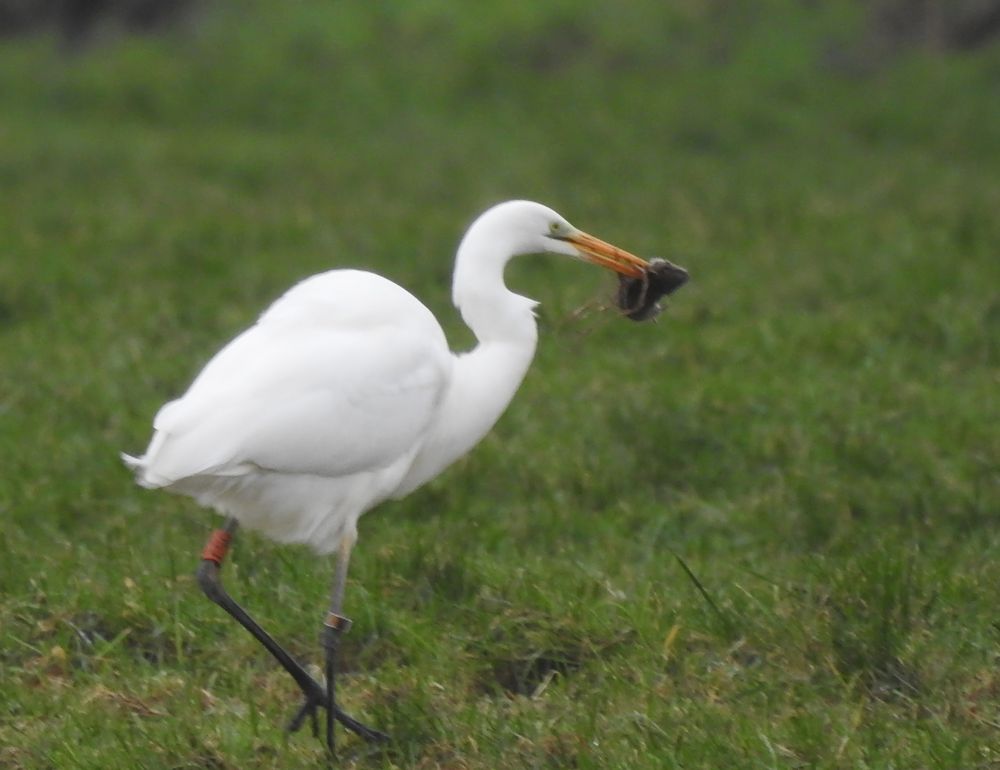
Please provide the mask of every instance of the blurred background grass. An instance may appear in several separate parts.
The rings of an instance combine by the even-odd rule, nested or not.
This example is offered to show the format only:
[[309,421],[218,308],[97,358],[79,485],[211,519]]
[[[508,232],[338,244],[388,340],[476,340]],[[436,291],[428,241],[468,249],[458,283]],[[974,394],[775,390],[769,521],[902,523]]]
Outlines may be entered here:
[[[604,275],[552,258],[519,260],[509,271],[512,288],[542,301],[540,354],[511,410],[473,455],[423,491],[364,518],[349,590],[345,706],[395,736],[382,753],[348,743],[342,764],[360,767],[1000,767],[1000,631],[996,613],[1000,300],[1000,51],[994,2],[529,3],[364,5],[340,3],[109,3],[3,3],[0,75],[0,767],[311,767],[323,754],[306,735],[283,744],[279,727],[297,703],[294,688],[245,634],[202,597],[190,577],[213,517],[190,502],[135,489],[116,456],[143,447],[156,406],[181,392],[205,359],[295,280],[328,267],[366,266],[410,288],[436,312],[457,348],[472,342],[448,304],[451,255],[467,221],[494,201],[521,196],[549,203],[582,227],[644,255],[662,254],[688,266],[694,277],[657,325],[632,325],[604,309],[614,287]],[[227,574],[233,592],[302,659],[314,660],[330,566],[304,552],[242,534]]]

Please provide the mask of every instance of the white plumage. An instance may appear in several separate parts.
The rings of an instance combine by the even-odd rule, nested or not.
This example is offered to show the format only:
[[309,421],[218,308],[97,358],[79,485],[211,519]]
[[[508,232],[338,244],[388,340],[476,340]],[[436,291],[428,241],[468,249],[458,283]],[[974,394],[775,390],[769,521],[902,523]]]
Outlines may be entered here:
[[378,275],[356,270],[334,270],[305,279],[273,304],[254,325],[218,352],[180,398],[164,405],[155,418],[153,439],[143,457],[123,456],[143,486],[181,493],[279,541],[305,543],[323,554],[354,543],[358,517],[381,501],[409,493],[463,455],[490,430],[515,393],[533,357],[537,336],[532,301],[507,290],[502,273],[511,256],[548,251],[585,259],[636,276],[645,262],[579,231],[553,210],[536,203],[515,200],[491,208],[474,222],[458,248],[452,297],[479,342],[472,352],[456,356],[449,351],[443,331],[431,312],[407,291]]
[[366,507],[385,499],[405,476],[442,401],[454,365],[443,332],[431,313],[409,293],[379,275],[353,270],[337,270],[311,277],[294,287],[263,314],[258,323],[234,339],[211,360],[183,397],[164,406],[155,418],[155,434],[144,457],[135,461],[141,485],[184,493],[280,541],[308,543],[321,552],[333,551]]

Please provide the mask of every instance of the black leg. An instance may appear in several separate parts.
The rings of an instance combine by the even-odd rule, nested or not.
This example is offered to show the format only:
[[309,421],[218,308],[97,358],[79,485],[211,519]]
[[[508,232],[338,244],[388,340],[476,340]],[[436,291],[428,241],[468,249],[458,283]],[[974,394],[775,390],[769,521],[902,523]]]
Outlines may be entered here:
[[351,552],[355,541],[354,533],[343,537],[338,552],[337,564],[331,590],[330,608],[324,624],[323,639],[325,650],[327,697],[326,706],[327,710],[326,733],[328,748],[332,756],[335,749],[335,726],[333,716],[337,710],[335,697],[336,687],[337,661],[340,635],[350,628],[351,621],[340,614]]
[[[245,610],[231,598],[222,585],[219,573],[230,540],[239,525],[235,519],[226,519],[224,528],[214,532],[205,548],[197,576],[199,584],[207,596],[235,619],[261,643],[293,678],[305,695],[305,702],[288,725],[288,730],[293,732],[299,729],[308,715],[312,718],[314,733],[318,733],[316,722],[316,708],[329,706],[331,702],[326,689],[312,678]],[[340,721],[345,727],[368,741],[379,741],[387,739],[385,735],[362,724],[341,711],[334,705],[327,719]]]
[[326,694],[327,698],[326,703],[327,714],[326,723],[326,739],[329,752],[333,755],[335,751],[335,722],[332,716],[336,707],[336,668],[337,648],[339,640],[339,634],[336,629],[330,626],[324,626],[324,639],[327,689]]

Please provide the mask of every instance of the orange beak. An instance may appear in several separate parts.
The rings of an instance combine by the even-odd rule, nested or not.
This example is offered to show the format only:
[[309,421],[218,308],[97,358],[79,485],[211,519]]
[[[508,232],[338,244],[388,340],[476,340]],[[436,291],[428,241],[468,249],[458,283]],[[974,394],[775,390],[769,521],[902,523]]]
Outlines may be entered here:
[[586,233],[579,231],[563,239],[574,245],[579,251],[582,258],[592,263],[630,277],[639,277],[645,274],[648,262],[626,251]]

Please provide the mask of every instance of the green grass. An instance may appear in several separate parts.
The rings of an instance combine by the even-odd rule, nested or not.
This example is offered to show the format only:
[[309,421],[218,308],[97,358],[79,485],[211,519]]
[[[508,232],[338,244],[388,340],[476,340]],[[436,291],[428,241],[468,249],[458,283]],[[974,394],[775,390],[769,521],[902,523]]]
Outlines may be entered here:
[[[642,254],[663,254],[689,267],[693,277],[658,324],[633,325],[602,309],[614,287],[607,275],[553,258],[523,259],[510,268],[510,285],[542,302],[539,357],[508,414],[474,453],[422,491],[364,517],[348,588],[343,706],[394,736],[384,752],[345,742],[343,767],[1000,768],[1000,529],[1000,258],[1000,48],[952,58],[913,51],[868,74],[832,70],[826,53],[859,37],[856,5],[774,2],[718,17],[694,4],[633,3],[614,13],[601,4],[505,2],[467,14],[434,2],[394,11],[316,1],[209,11],[196,31],[113,43],[68,60],[47,40],[4,42],[0,65],[0,768],[286,768],[319,766],[323,751],[307,734],[284,740],[280,729],[299,699],[292,683],[240,628],[200,595],[192,574],[213,517],[189,501],[135,488],[116,454],[143,448],[157,405],[181,392],[202,363],[295,279],[333,266],[367,266],[409,287],[438,314],[457,348],[471,341],[448,302],[451,256],[466,221],[492,201],[521,196],[547,201],[581,227]],[[299,657],[317,662],[329,563],[242,532],[225,573],[230,590]]]

